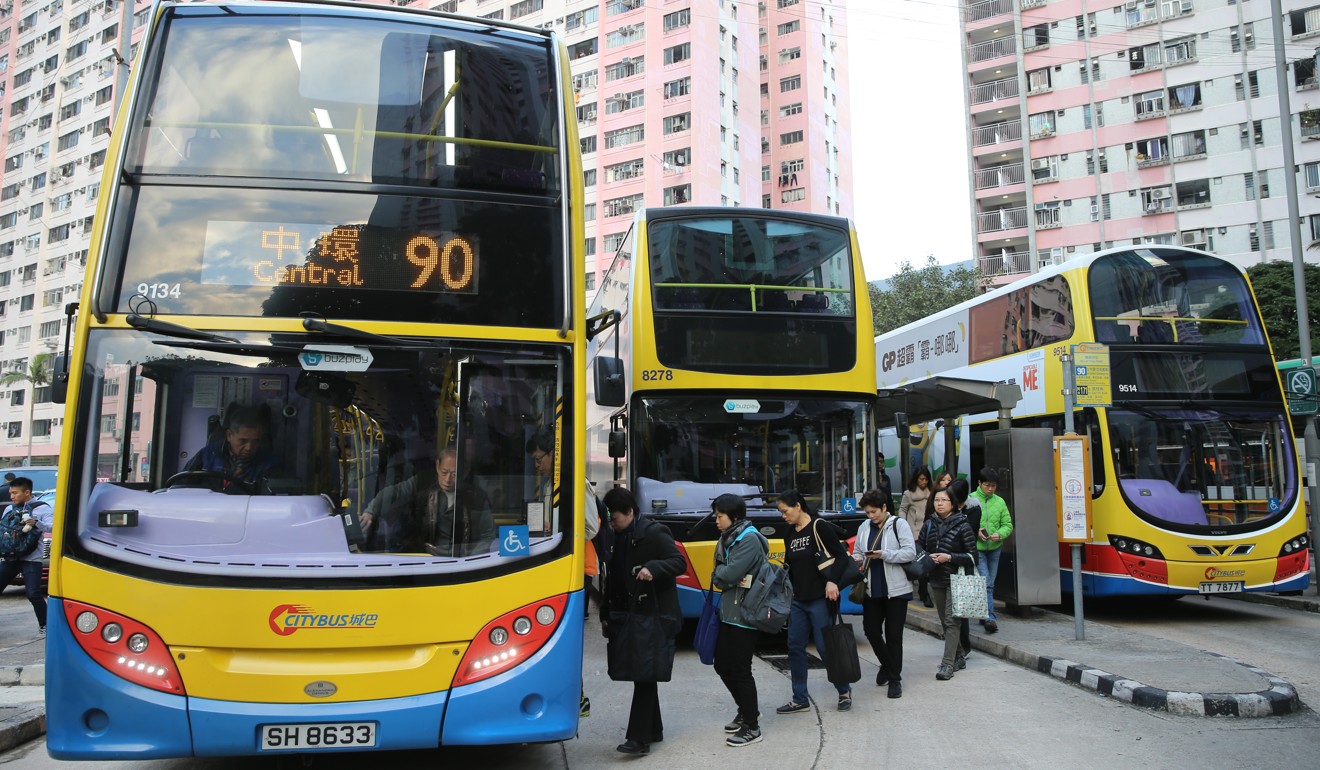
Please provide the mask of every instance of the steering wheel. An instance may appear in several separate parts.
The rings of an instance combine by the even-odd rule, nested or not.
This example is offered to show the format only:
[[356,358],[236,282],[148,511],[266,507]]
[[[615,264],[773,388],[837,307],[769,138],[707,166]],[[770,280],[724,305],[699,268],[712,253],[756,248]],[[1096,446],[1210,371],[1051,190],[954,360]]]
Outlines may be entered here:
[[[256,495],[257,491],[254,485],[237,477],[220,471],[204,470],[193,470],[178,473],[167,479],[164,484],[164,488],[200,486],[211,490],[228,494],[237,494]],[[188,484],[189,481],[204,481],[210,483],[196,484]],[[220,482],[227,482],[232,486],[226,487]]]

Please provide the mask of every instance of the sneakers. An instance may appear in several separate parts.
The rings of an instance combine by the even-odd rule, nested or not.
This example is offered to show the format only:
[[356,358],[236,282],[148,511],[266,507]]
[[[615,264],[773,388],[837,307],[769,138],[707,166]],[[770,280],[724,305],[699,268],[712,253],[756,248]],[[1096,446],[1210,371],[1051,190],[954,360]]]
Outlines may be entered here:
[[888,685],[887,697],[891,699],[897,699],[902,697],[902,687],[900,681],[896,680],[891,680]]
[[580,710],[579,714],[580,718],[585,718],[590,716],[591,710],[591,703],[589,698],[583,694],[580,698]]
[[762,734],[760,729],[744,725],[735,733],[726,739],[726,745],[732,747],[740,747],[750,745],[761,741]]
[[777,714],[790,714],[804,712],[810,710],[810,704],[801,704],[791,701],[775,709]]
[[850,711],[852,704],[851,692],[838,694],[838,705],[837,707],[838,711]]
[[724,726],[724,732],[727,734],[737,734],[744,726],[744,721],[742,715],[738,714],[734,719],[734,720]]
[[936,680],[945,681],[952,679],[954,676],[954,671],[953,667],[943,663],[939,668],[936,674]]
[[963,655],[959,655],[955,657],[954,670],[963,670],[967,668],[966,657]]
[[992,620],[987,620],[984,624],[985,632],[988,634],[992,634],[997,633],[998,629],[998,625],[996,621]]

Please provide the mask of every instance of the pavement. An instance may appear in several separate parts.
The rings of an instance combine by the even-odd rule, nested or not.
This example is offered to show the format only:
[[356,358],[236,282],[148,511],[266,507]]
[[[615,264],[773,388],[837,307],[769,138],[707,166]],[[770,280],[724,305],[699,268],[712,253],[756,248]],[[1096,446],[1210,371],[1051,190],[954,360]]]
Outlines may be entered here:
[[[972,627],[973,655],[993,656],[1137,707],[1182,716],[1227,717],[1272,717],[1304,710],[1295,686],[1246,662],[1159,638],[1086,620],[1083,640],[1077,640],[1072,616],[1028,607],[1030,611],[1016,616],[999,609],[1000,631],[990,636],[974,621]],[[45,734],[44,682],[44,639],[35,634],[35,623],[0,623],[0,754]],[[1234,597],[1244,601],[1273,604],[1302,611],[1320,612],[1320,599],[1313,584],[1302,597],[1250,594]],[[908,612],[908,628],[937,637],[939,629],[936,612],[913,601]],[[601,646],[599,651],[588,649],[588,660],[604,650],[598,633],[587,633],[588,647]],[[869,655],[869,646],[861,636],[860,617],[852,621],[859,638],[859,653]]]

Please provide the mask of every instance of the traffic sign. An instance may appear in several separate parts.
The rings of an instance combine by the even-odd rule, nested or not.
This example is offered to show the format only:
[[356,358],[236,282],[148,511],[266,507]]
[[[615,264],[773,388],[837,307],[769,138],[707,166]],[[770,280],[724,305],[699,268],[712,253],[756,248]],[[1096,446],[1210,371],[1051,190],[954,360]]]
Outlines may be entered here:
[[1310,367],[1300,367],[1285,371],[1285,387],[1289,411],[1293,415],[1314,415],[1318,412],[1317,389],[1317,378],[1315,370]]

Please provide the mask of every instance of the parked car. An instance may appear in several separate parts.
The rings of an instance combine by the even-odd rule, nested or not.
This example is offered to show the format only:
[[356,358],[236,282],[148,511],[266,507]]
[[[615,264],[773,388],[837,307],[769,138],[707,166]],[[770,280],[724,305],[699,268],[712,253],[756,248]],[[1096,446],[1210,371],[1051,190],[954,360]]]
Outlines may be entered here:
[[0,469],[0,501],[7,505],[8,497],[8,482],[4,480],[7,475],[11,473],[18,477],[25,477],[32,480],[34,496],[38,496],[46,492],[51,492],[55,489],[58,472],[58,466],[29,466],[25,467],[9,467]]

